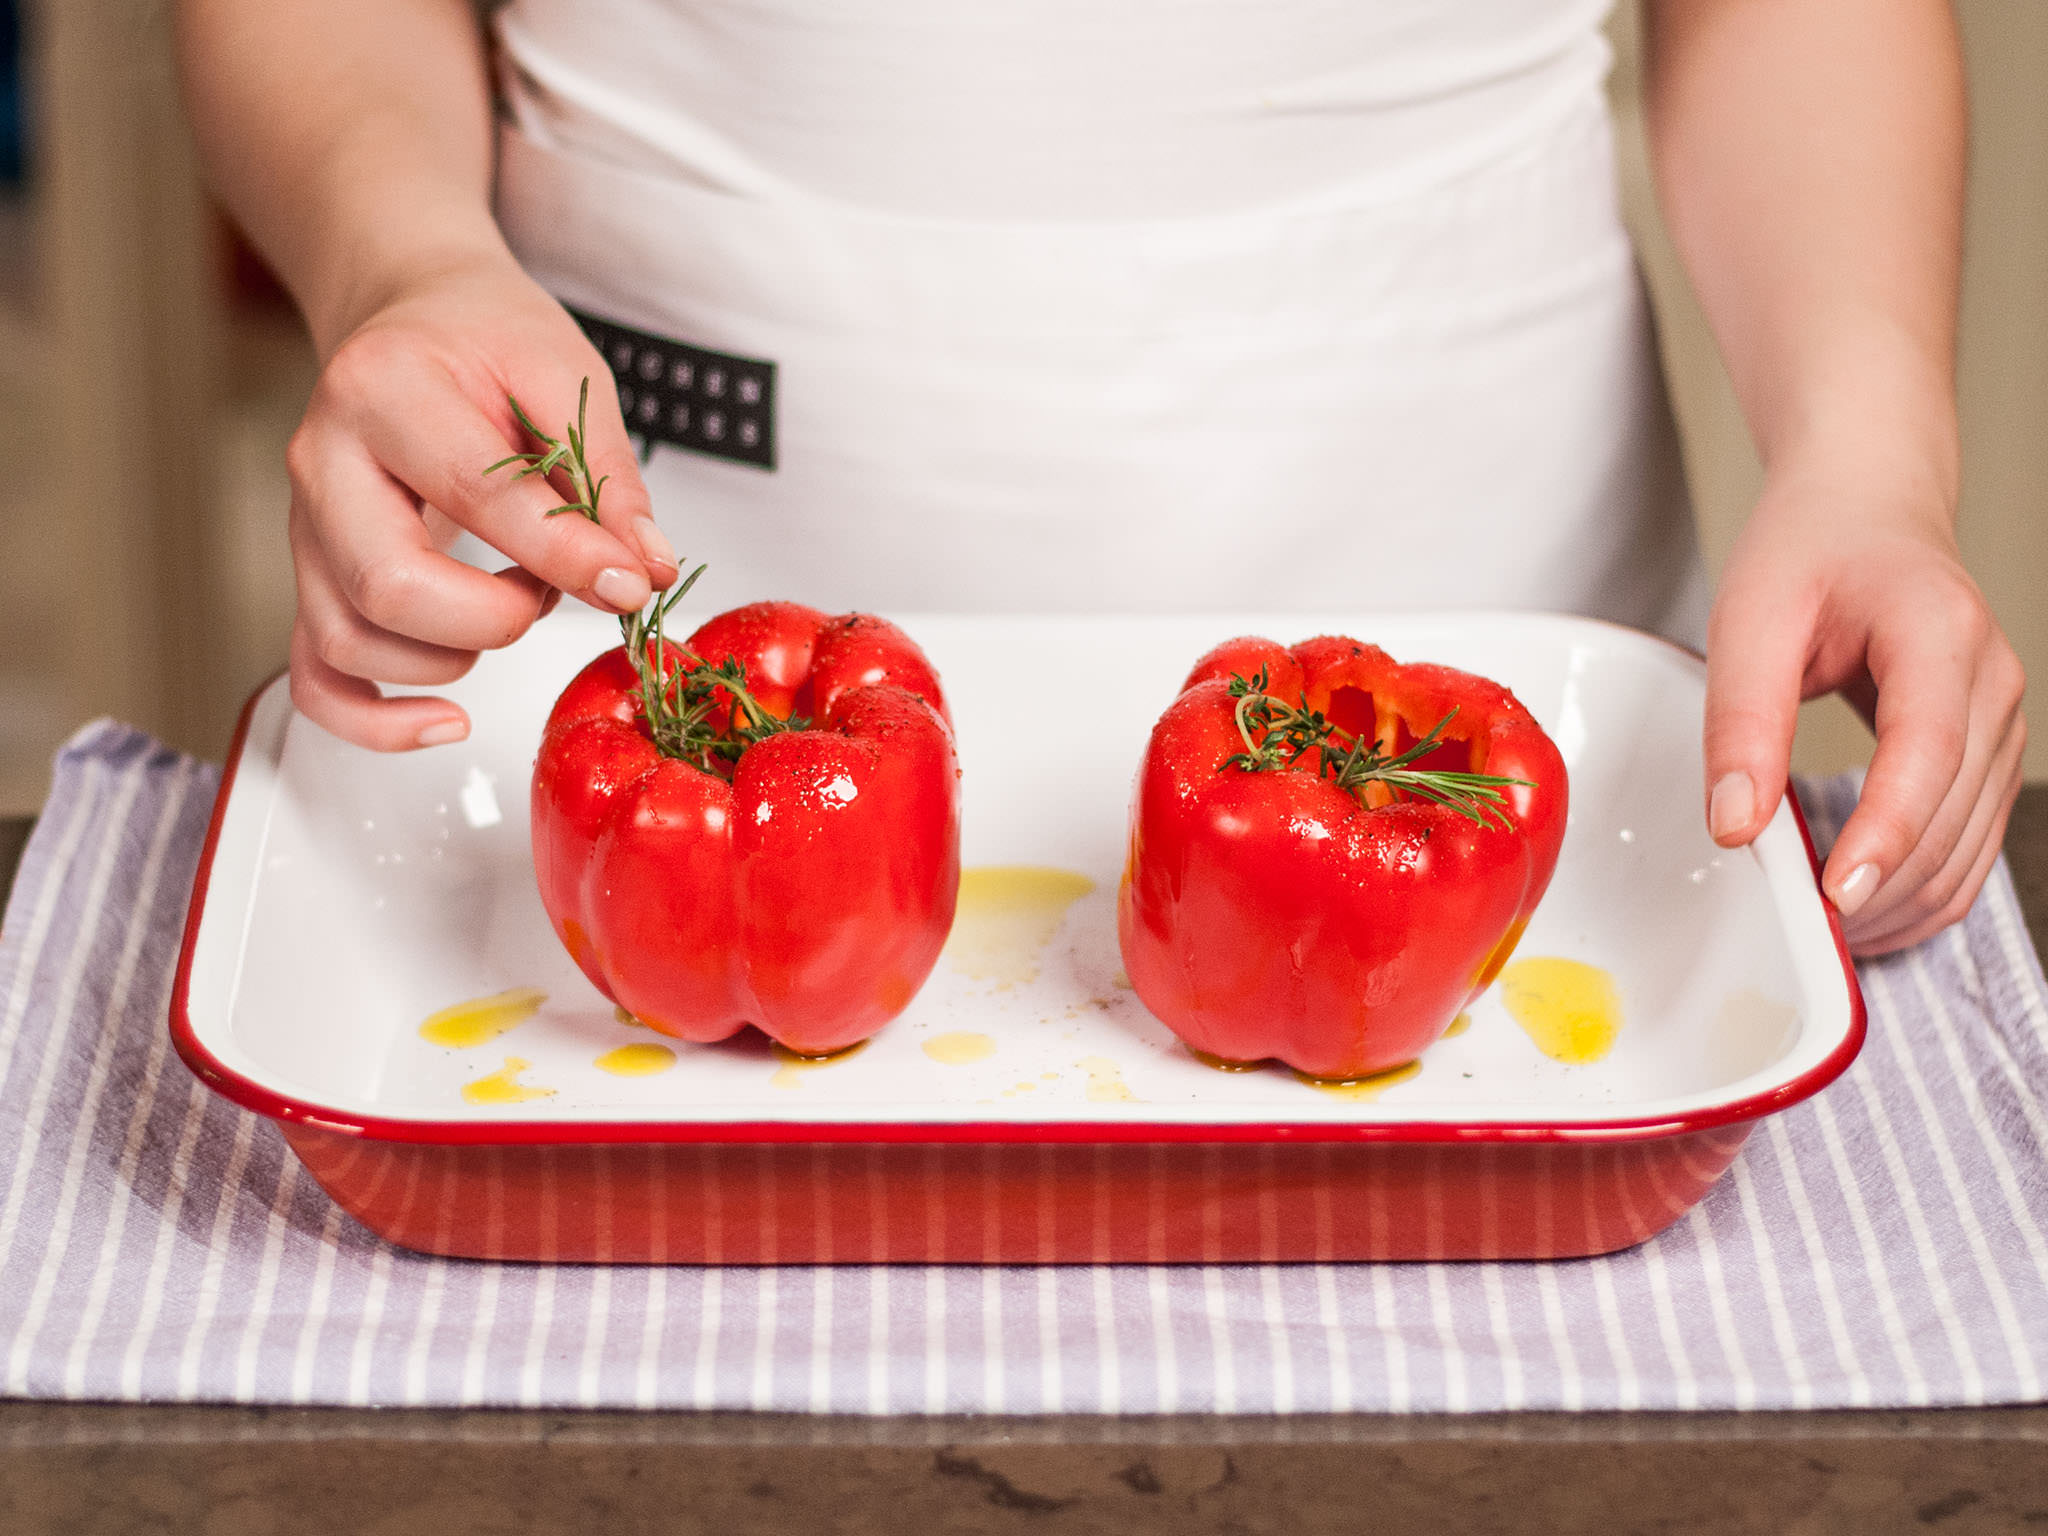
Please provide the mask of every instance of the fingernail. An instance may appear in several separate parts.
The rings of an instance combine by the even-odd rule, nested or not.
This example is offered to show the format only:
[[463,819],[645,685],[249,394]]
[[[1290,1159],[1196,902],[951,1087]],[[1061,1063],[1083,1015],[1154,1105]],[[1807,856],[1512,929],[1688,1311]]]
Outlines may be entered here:
[[1832,894],[1832,899],[1839,913],[1846,918],[1852,916],[1864,906],[1877,887],[1879,872],[1875,863],[1865,862],[1855,867],[1840,883]]
[[642,518],[635,525],[634,531],[636,540],[644,557],[651,563],[673,569],[677,566],[677,560],[672,546],[652,518]]
[[643,577],[620,568],[605,568],[599,572],[592,586],[593,593],[603,603],[619,611],[636,610],[647,598],[647,585]]
[[1709,815],[1710,834],[1719,843],[1739,834],[1748,826],[1754,815],[1755,797],[1752,781],[1745,772],[1735,771],[1724,775],[1715,784],[1710,796]]
[[466,738],[470,732],[468,723],[461,720],[443,720],[428,726],[419,733],[416,743],[421,747],[429,747],[457,742]]

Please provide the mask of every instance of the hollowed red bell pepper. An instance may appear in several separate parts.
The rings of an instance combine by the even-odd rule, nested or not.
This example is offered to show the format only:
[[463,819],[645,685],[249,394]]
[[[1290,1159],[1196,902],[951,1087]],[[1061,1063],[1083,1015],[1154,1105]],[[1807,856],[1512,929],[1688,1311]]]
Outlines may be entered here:
[[797,1054],[822,1055],[864,1040],[905,1007],[932,969],[951,925],[959,879],[958,767],[938,675],[915,643],[895,626],[865,614],[832,617],[793,603],[758,603],[711,618],[680,649],[654,636],[645,642],[675,700],[691,674],[735,662],[743,704],[724,686],[699,690],[696,755],[665,755],[648,718],[646,674],[625,645],[597,657],[563,691],[546,725],[532,784],[532,843],[541,896],[555,930],[586,975],[612,1000],[655,1029],[692,1042],[723,1039],[751,1023]]
[[1323,637],[1289,648],[1255,637],[1228,641],[1203,657],[1154,729],[1135,786],[1127,867],[1119,895],[1119,933],[1126,970],[1141,1000],[1194,1050],[1234,1063],[1276,1058],[1314,1077],[1350,1080],[1415,1059],[1492,980],[1511,954],[1554,871],[1567,817],[1567,776],[1559,751],[1506,688],[1445,666],[1395,663],[1384,651],[1348,639]]

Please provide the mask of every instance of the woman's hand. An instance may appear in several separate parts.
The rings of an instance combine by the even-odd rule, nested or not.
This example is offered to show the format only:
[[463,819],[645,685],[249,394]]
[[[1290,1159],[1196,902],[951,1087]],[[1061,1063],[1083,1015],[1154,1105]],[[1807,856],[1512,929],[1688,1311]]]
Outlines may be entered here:
[[1764,828],[1785,790],[1798,702],[1839,689],[1869,720],[1879,738],[1861,797],[1827,860],[1822,887],[1841,913],[1852,951],[1872,956],[1912,945],[1962,917],[1992,866],[2021,781],[2023,671],[1957,553],[1946,496],[1909,474],[1885,473],[1866,453],[1852,469],[1820,467],[1775,474],[1728,562],[1710,629],[1705,747],[1709,829],[1724,847],[1745,845]]
[[1901,949],[1962,916],[1995,858],[2020,775],[2022,670],[1958,558],[1952,530],[1959,473],[1953,377],[1967,118],[1961,50],[1950,0],[1665,0],[1644,10],[1650,139],[1666,219],[1713,328],[1767,472],[1767,490],[1730,559],[1710,633],[1706,750],[1710,828],[1725,846],[1749,842],[1783,795],[1798,700],[1839,689],[1867,715],[1879,740],[1860,803],[1833,848],[1822,882],[1859,954]]
[[[299,602],[291,649],[291,693],[299,710],[338,736],[377,750],[400,750],[458,740],[468,733],[468,717],[450,700],[423,696],[383,697],[378,683],[436,686],[462,677],[481,651],[517,640],[563,590],[610,612],[636,611],[677,576],[675,556],[656,526],[604,362],[566,312],[500,251],[428,270],[372,304],[332,351],[287,453],[291,485],[290,532]],[[482,471],[509,453],[530,448],[506,403],[514,395],[538,424],[552,431],[576,416],[579,381],[591,379],[587,452],[594,472],[607,477],[600,526],[581,516],[547,516],[564,499],[545,483]],[[441,552],[454,529],[465,529],[505,555],[513,565],[489,575]]]
[[[381,696],[378,682],[432,687],[461,677],[480,650],[514,641],[563,589],[611,611],[635,610],[675,577],[675,559],[655,527],[604,363],[568,315],[517,267],[490,215],[493,127],[486,50],[471,0],[178,0],[178,36],[186,102],[214,186],[295,296],[323,361],[322,377],[289,450],[291,539],[300,607],[291,650],[291,694],[303,712],[342,738],[389,751],[460,739],[469,727],[462,710],[443,698]],[[608,482],[601,527],[580,516],[546,516],[561,500],[536,481],[482,473],[510,453],[528,448],[506,402],[510,393],[549,430],[574,417],[582,378],[593,381],[587,458]],[[467,529],[514,563],[492,575],[442,553],[452,529]]]

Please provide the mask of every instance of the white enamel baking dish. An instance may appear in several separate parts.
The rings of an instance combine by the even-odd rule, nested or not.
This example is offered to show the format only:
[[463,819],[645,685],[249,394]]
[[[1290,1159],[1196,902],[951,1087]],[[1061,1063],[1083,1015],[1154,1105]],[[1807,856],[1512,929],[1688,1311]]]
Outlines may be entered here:
[[[620,1020],[556,944],[534,891],[527,835],[527,782],[541,723],[559,687],[617,631],[588,612],[562,612],[450,689],[476,723],[463,744],[389,758],[348,748],[293,713],[281,679],[252,698],[233,752],[195,894],[171,1023],[181,1054],[218,1091],[279,1121],[308,1166],[350,1211],[395,1241],[438,1251],[509,1257],[703,1261],[1196,1259],[1553,1255],[1602,1251],[1640,1240],[1685,1211],[1725,1168],[1755,1120],[1814,1092],[1846,1067],[1863,1039],[1862,1002],[1795,808],[1787,804],[1751,850],[1720,851],[1700,823],[1702,663],[1666,642],[1603,623],[1550,615],[898,616],[939,666],[957,717],[967,866],[1052,866],[1093,880],[1024,963],[946,957],[908,1011],[857,1055],[816,1070],[777,1060],[760,1040],[676,1049],[673,1067],[639,1077],[599,1069],[606,1052],[655,1037]],[[1331,631],[1491,676],[1510,686],[1557,740],[1571,772],[1571,820],[1555,881],[1519,950],[1603,966],[1617,982],[1626,1023],[1604,1060],[1574,1067],[1545,1057],[1488,993],[1465,1032],[1431,1047],[1419,1072],[1368,1098],[1332,1096],[1277,1069],[1224,1075],[1197,1063],[1121,984],[1113,910],[1131,778],[1148,730],[1195,656],[1228,634],[1261,633],[1286,642]],[[513,988],[539,988],[546,1002],[508,1034],[467,1050],[423,1040],[421,1021],[452,1003]],[[536,1098],[478,1105],[463,1090],[511,1061]],[[1075,678],[1089,690],[1088,730],[1068,726]],[[977,1053],[925,1046],[958,1035],[985,1038]]]

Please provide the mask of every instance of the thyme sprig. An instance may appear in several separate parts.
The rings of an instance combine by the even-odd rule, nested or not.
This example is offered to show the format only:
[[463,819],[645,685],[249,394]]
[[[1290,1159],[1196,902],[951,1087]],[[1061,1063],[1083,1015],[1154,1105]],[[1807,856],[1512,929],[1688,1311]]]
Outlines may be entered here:
[[[808,718],[775,716],[749,691],[743,664],[732,654],[714,667],[686,648],[664,639],[666,618],[708,568],[700,562],[669,594],[656,593],[645,610],[619,616],[623,645],[639,676],[639,712],[658,751],[714,774],[729,771],[748,747],[775,734],[809,727]],[[506,397],[520,426],[541,447],[505,457],[482,471],[486,475],[520,464],[515,479],[564,473],[574,497],[544,514],[577,513],[599,523],[599,497],[610,476],[593,477],[585,452],[589,377],[582,380],[576,421],[566,425],[562,439],[555,438],[537,426],[514,396]]]
[[[1269,671],[1262,666],[1250,679],[1234,673],[1229,681],[1229,694],[1236,699],[1235,720],[1245,750],[1226,759],[1222,767],[1252,772],[1286,771],[1314,752],[1317,776],[1327,777],[1363,803],[1366,785],[1374,783],[1442,805],[1484,827],[1511,832],[1515,824],[1505,804],[1505,790],[1531,781],[1510,777],[1413,766],[1438,747],[1457,713],[1455,706],[1407,751],[1389,756],[1379,742],[1345,729],[1309,706],[1305,692],[1294,706],[1270,692]],[[1348,748],[1338,738],[1350,738]]]

